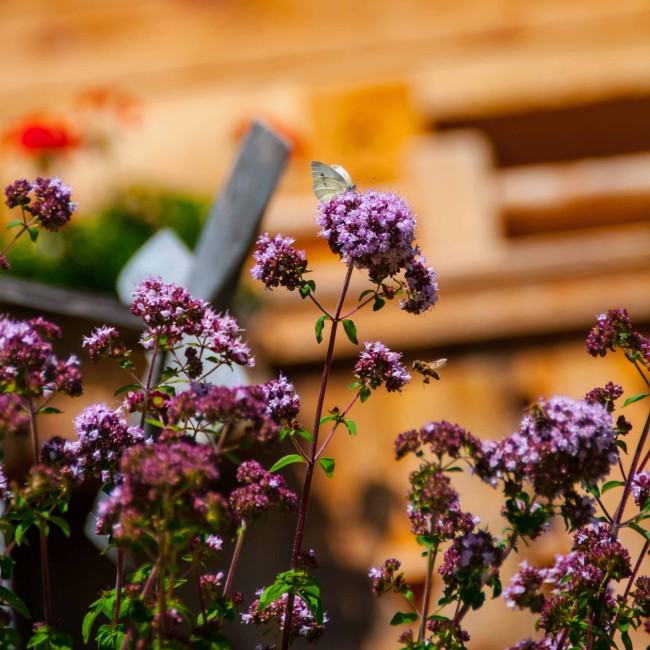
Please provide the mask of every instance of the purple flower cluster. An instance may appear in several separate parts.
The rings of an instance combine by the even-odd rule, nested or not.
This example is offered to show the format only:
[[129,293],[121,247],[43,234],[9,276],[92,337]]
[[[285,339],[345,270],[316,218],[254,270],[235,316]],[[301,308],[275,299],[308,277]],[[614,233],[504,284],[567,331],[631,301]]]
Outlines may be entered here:
[[411,377],[400,362],[402,353],[392,352],[380,342],[365,342],[365,349],[360,353],[359,358],[354,367],[354,373],[364,385],[372,389],[385,385],[387,391],[400,391],[407,384]]
[[631,318],[625,309],[617,309],[598,315],[596,324],[591,330],[586,340],[587,352],[593,356],[605,356],[608,351],[614,351],[617,346],[626,349],[634,349],[638,350],[646,339],[633,330]]
[[164,283],[160,277],[149,277],[138,285],[133,294],[133,300],[130,308],[132,314],[141,318],[147,327],[142,339],[147,343],[147,347],[153,347],[154,339],[158,340],[161,347],[170,347],[180,342],[185,335],[197,335],[201,328],[201,320],[205,313],[206,306],[204,302],[197,299],[193,299],[187,289]]
[[418,454],[422,446],[428,446],[429,452],[441,457],[445,454],[452,458],[460,458],[462,448],[471,453],[481,445],[477,439],[460,426],[444,421],[426,423],[419,431],[411,430],[399,435],[395,442],[396,461],[402,459],[409,453]]
[[414,239],[415,219],[409,206],[403,199],[391,193],[369,191],[365,193],[348,192],[335,196],[330,200],[319,204],[319,212],[316,221],[321,228],[319,235],[327,240],[332,251],[342,257],[346,262],[369,271],[371,279],[377,281],[400,272],[413,257],[414,251],[412,244]]
[[404,579],[404,573],[397,573],[401,567],[401,563],[396,559],[391,558],[386,560],[381,568],[371,568],[369,571],[369,576],[372,580],[372,591],[379,595],[393,591],[397,593],[407,593],[411,589]]
[[31,202],[31,198],[29,195],[32,189],[32,184],[25,179],[19,179],[5,188],[5,204],[11,209],[18,206],[26,206]]
[[144,442],[144,433],[137,427],[129,427],[127,423],[120,418],[119,414],[103,404],[96,404],[85,409],[75,420],[75,428],[79,439],[70,445],[70,449],[75,453],[80,473],[86,477],[94,476],[100,478],[103,483],[112,485],[119,481],[119,467],[122,455],[125,450],[137,444]]
[[30,207],[33,215],[37,217],[41,225],[46,229],[55,232],[70,221],[71,216],[77,207],[77,203],[71,201],[72,188],[64,183],[58,178],[49,178],[45,179],[39,177],[32,184],[35,198]]
[[[167,393],[160,390],[150,390],[146,402],[146,409],[149,416],[156,417],[166,423],[168,420],[167,412],[171,397]],[[121,407],[128,413],[142,413],[145,407],[145,391],[129,391],[124,399]]]
[[412,534],[434,536],[440,541],[453,538],[459,535],[468,534],[479,521],[470,514],[461,511],[458,492],[452,487],[449,477],[437,466],[424,463],[419,469],[411,473],[409,477],[410,490],[407,494],[407,511],[411,524]]
[[[575,610],[577,602],[592,603],[602,598],[604,607],[610,610],[617,605],[608,588],[608,580],[620,581],[632,575],[629,554],[619,541],[611,539],[611,526],[595,524],[579,529],[574,535],[573,549],[567,556],[557,555],[554,566],[544,569],[536,569],[522,562],[521,569],[512,579],[510,586],[504,590],[503,596],[509,607],[529,610],[542,613],[540,625],[548,633],[560,632],[566,624],[566,616],[584,616],[586,612],[579,614]],[[542,583],[551,584],[551,598],[546,598],[541,592]]]
[[229,501],[231,509],[235,519],[240,522],[244,521],[248,522],[259,519],[265,515],[271,506],[277,506],[283,511],[288,512],[296,509],[297,501],[297,496],[287,488],[284,479],[279,475],[268,472],[256,461],[246,461],[239,466],[237,473],[237,480],[242,486],[231,493]]
[[642,616],[646,617],[650,616],[650,577],[646,576],[641,576],[636,580],[635,585],[636,589],[631,594],[635,604],[639,609]]
[[306,272],[307,262],[304,251],[296,249],[292,246],[295,240],[290,237],[285,237],[279,234],[272,238],[265,232],[257,241],[257,247],[253,255],[256,262],[250,273],[254,278],[263,282],[267,289],[282,286],[292,291],[300,287],[303,283],[302,275]]
[[365,193],[347,192],[320,203],[318,209],[317,223],[321,228],[319,235],[327,240],[331,250],[342,257],[346,263],[368,271],[371,280],[378,283],[389,277],[394,277],[404,270],[409,298],[401,303],[401,308],[412,313],[420,313],[432,307],[437,299],[436,275],[427,265],[414,241],[415,219],[409,206],[404,200],[394,194],[369,191]]
[[542,400],[523,418],[518,432],[498,442],[488,441],[483,444],[476,470],[483,479],[493,483],[498,479],[507,479],[521,485],[525,481],[532,483],[538,494],[551,498],[563,491],[571,490],[576,483],[597,481],[607,475],[611,465],[617,462],[618,456],[612,417],[605,407],[598,403],[590,404],[573,400],[567,397],[554,397],[546,401]]
[[541,592],[545,577],[544,571],[531,567],[525,560],[519,564],[521,570],[512,577],[509,587],[503,590],[502,596],[509,608],[514,609],[528,609],[533,612],[540,612],[544,603],[545,598]]
[[609,382],[603,387],[597,387],[588,392],[584,397],[584,401],[590,404],[599,403],[605,406],[610,413],[615,410],[615,401],[623,395],[623,388],[619,385]]
[[450,602],[456,600],[459,606],[463,605],[475,609],[479,608],[486,599],[485,588],[490,586],[495,593],[500,587],[499,571],[504,559],[504,548],[488,531],[479,529],[466,532],[454,538],[451,544],[444,553],[443,561],[438,570],[445,585],[443,590],[444,598]]
[[[29,210],[45,229],[55,232],[61,227],[67,224],[70,220],[77,207],[77,203],[71,201],[72,188],[63,183],[60,178],[39,178],[31,183],[24,179],[18,180],[5,188],[6,205],[10,208],[21,206]],[[33,192],[33,199],[29,196],[30,192]]]
[[58,392],[72,396],[81,395],[81,376],[78,369],[79,361],[73,354],[66,360],[59,360],[53,353],[53,341],[61,337],[60,328],[39,317],[28,321],[14,321],[4,316],[0,321],[0,386],[6,391],[34,396]]
[[[328,621],[327,613],[323,613],[323,624],[318,624],[308,607],[300,598],[296,596],[294,600],[291,621],[290,638],[293,640],[299,637],[306,639],[308,643],[313,643],[323,635],[325,630],[325,625]],[[263,588],[255,594],[259,597],[251,603],[247,614],[242,614],[242,622],[247,624],[251,623],[255,625],[267,625],[273,622],[283,631],[288,597],[286,593],[263,609],[260,609],[260,599],[263,592]]]
[[[218,314],[204,301],[192,298],[187,289],[163,282],[160,277],[151,277],[139,284],[133,295],[134,299],[131,305],[131,313],[142,318],[147,327],[141,338],[145,348],[152,348],[157,344],[159,349],[170,349],[181,342],[187,336],[198,338],[198,347],[216,357],[219,363],[253,366],[254,362],[247,345],[242,342],[238,325],[235,319],[227,314]],[[202,366],[196,352],[189,352],[187,356],[191,376],[196,377]],[[98,338],[96,345],[101,344]]]
[[[190,425],[193,420],[197,430],[211,431],[213,425],[241,423],[244,435],[262,442],[270,442],[276,440],[282,427],[276,417],[283,415],[283,411],[272,408],[269,402],[271,393],[268,384],[230,387],[196,383],[192,383],[188,389],[171,398],[168,404],[166,417],[171,425]],[[288,384],[279,387],[275,396],[282,401],[287,395],[279,396]],[[293,403],[292,398],[288,398],[288,403]]]
[[274,379],[267,382],[263,386],[265,391],[268,404],[267,411],[268,415],[276,422],[280,423],[284,422],[291,423],[295,421],[300,410],[300,398],[295,392],[294,386],[284,375],[280,374],[278,379]]
[[637,473],[632,477],[631,484],[631,490],[636,504],[640,509],[644,508],[650,497],[650,471],[646,470]]
[[438,290],[437,277],[435,271],[427,265],[426,259],[420,256],[419,258],[410,260],[405,267],[405,275],[408,299],[400,301],[400,307],[405,311],[416,315],[423,313],[433,307],[438,299]]
[[82,343],[83,347],[87,347],[91,361],[94,363],[103,358],[112,358],[120,361],[126,358],[129,351],[125,348],[124,344],[119,341],[120,335],[119,331],[113,326],[102,326],[94,329],[90,336],[84,336]]
[[100,505],[98,531],[101,535],[111,533],[117,544],[146,543],[172,531],[185,532],[189,540],[202,533],[217,533],[230,524],[227,505],[217,490],[219,474],[217,467],[218,459],[209,447],[182,440],[174,442],[161,442],[150,445],[136,445],[124,451],[120,466],[122,481],[112,491],[107,499]]
[[469,642],[471,638],[469,634],[466,630],[462,629],[460,625],[452,620],[446,620],[434,619],[427,622],[427,630],[433,634],[437,640],[439,647],[450,648],[460,648],[464,647],[464,643]]
[[443,564],[439,567],[439,572],[447,586],[456,587],[467,583],[470,575],[477,575],[481,578],[487,574],[490,570],[495,571],[501,565],[503,557],[503,549],[497,545],[497,541],[488,531],[479,530],[456,537],[445,553]]

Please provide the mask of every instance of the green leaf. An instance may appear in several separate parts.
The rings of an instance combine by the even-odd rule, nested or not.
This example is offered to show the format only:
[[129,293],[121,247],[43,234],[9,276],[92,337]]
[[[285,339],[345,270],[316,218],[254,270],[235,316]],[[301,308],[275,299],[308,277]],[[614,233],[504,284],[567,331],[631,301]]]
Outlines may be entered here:
[[627,453],[627,446],[625,441],[623,440],[618,439],[617,441],[616,439],[616,446],[620,448],[626,455]]
[[151,418],[145,418],[145,422],[150,425],[154,427],[162,429],[164,426],[164,424],[158,420]]
[[418,615],[413,612],[397,612],[390,621],[389,625],[394,626],[405,624],[412,623],[418,620]]
[[6,229],[8,230],[17,226],[23,226],[24,224],[25,223],[21,220],[13,220],[7,224]]
[[9,580],[12,575],[14,565],[15,567],[15,562],[7,555],[2,555],[0,558],[0,577],[5,580]]
[[640,534],[646,541],[650,541],[650,531],[647,530],[643,528],[634,522],[631,522],[627,525],[633,530],[634,530]]
[[346,427],[348,430],[349,434],[353,436],[357,434],[357,427],[355,422],[351,420],[347,419],[344,419],[343,422]]
[[26,533],[31,526],[34,522],[33,518],[30,519],[19,524],[16,528],[15,532],[15,536],[16,544],[20,546]]
[[0,585],[0,601],[5,603],[26,618],[31,618],[29,611],[27,607],[20,598],[13,593],[8,589]]
[[325,416],[320,419],[319,424],[322,425],[330,421],[337,419],[338,413],[335,413],[337,414]]
[[302,298],[304,299],[309,296],[309,294],[316,291],[316,284],[313,280],[309,280],[303,282],[299,288],[299,292]]
[[96,638],[98,650],[120,650],[126,635],[124,625],[121,624],[113,628],[109,625],[103,625],[99,628],[98,633]]
[[316,339],[319,344],[322,342],[322,336],[325,322],[329,316],[323,315],[316,321],[315,330]]
[[365,289],[360,295],[358,300],[359,300],[360,303],[367,295],[376,293],[375,289]]
[[90,638],[90,634],[92,630],[92,627],[97,617],[102,611],[103,607],[101,605],[102,601],[101,599],[92,604],[93,606],[100,602],[100,605],[94,609],[88,612],[85,616],[82,623],[82,634],[84,642],[87,644]]
[[135,384],[128,384],[121,387],[114,392],[114,396],[116,396],[127,391],[141,391],[142,389],[141,385]]
[[295,454],[291,454],[286,456],[285,456],[279,460],[270,468],[269,472],[275,472],[280,469],[290,464],[297,463],[304,463],[305,459],[301,455]]
[[54,407],[48,407],[43,407],[38,410],[38,414],[60,414],[64,412],[59,409]]
[[328,477],[332,478],[335,467],[335,459],[331,458],[322,457],[318,459],[319,466],[320,465]]
[[39,234],[39,230],[37,227],[33,227],[28,229],[29,236],[32,243],[36,243]]
[[357,330],[355,325],[353,321],[349,319],[344,319],[342,322],[344,330],[348,338],[353,344],[358,345],[357,334]]
[[586,491],[596,498],[599,498],[601,495],[599,488],[595,485],[590,485],[586,487]]
[[616,487],[620,487],[625,485],[624,481],[613,480],[607,482],[602,486],[601,490],[601,494],[604,494],[610,490]]
[[314,442],[314,439],[312,434],[308,431],[303,428],[301,428],[296,431],[296,433],[310,442]]
[[627,398],[624,402],[623,407],[628,406],[628,405],[641,400],[645,398],[650,396],[650,393],[643,393]]
[[621,637],[622,640],[626,650],[633,650],[633,644],[631,639],[629,633],[625,631],[626,632],[622,632]]
[[365,386],[359,391],[360,399],[360,401],[363,403],[369,398],[371,394],[371,390],[369,387]]
[[49,521],[56,526],[64,533],[66,537],[70,537],[70,528],[67,522],[61,517],[55,516],[51,516],[53,517],[49,517]]
[[376,312],[383,308],[385,304],[385,300],[378,296],[374,300],[372,309]]

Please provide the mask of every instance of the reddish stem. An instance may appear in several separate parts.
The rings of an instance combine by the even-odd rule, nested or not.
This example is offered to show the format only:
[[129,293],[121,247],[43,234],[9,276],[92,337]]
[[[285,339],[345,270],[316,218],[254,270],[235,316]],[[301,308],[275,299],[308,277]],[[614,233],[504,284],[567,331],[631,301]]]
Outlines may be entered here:
[[223,591],[223,596],[227,597],[230,591],[230,590],[234,576],[235,569],[238,562],[246,529],[246,522],[242,521],[240,528],[238,532],[237,540],[228,574]]
[[125,548],[117,548],[116,579],[115,590],[116,594],[115,605],[113,615],[112,626],[115,627],[118,623],[121,604],[123,582],[124,566]]
[[46,525],[42,520],[39,525],[40,531],[40,549],[41,571],[43,598],[44,618],[47,626],[53,626],[53,620],[51,598],[51,593],[48,552],[47,542]]
[[[331,320],[332,324],[326,358],[323,371],[316,409],[309,456],[307,461],[296,532],[292,554],[291,568],[296,570],[300,555],[304,533],[310,493],[318,446],[318,437],[326,390],[332,364],[338,324],[341,320],[341,313],[353,270],[351,264],[347,270],[335,312]],[[295,594],[289,593],[287,602],[282,641],[282,650],[288,650]]]

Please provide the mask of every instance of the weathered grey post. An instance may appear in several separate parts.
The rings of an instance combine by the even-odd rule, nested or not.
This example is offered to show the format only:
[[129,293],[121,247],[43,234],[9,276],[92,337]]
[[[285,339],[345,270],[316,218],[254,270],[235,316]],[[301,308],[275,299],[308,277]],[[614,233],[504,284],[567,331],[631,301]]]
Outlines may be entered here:
[[289,151],[288,143],[259,122],[254,122],[246,136],[225,185],[213,204],[196,248],[194,266],[188,288],[194,297],[211,302],[218,311],[227,307],[235,290],[242,266],[255,238],[261,218],[283,170]]

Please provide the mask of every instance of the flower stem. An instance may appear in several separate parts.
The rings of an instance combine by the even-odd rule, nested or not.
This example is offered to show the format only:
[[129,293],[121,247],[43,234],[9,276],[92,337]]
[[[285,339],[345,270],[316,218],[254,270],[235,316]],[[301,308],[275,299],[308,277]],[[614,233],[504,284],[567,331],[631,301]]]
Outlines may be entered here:
[[193,572],[195,579],[195,583],[197,591],[197,594],[201,611],[203,625],[207,625],[207,616],[204,596],[201,588],[200,575],[200,565],[196,551],[192,555]]
[[151,363],[150,361],[145,387],[144,385],[144,393],[143,408],[140,425],[140,429],[144,430],[149,402],[149,394],[151,390],[151,385],[158,352],[158,340],[156,339],[152,353]]
[[[318,435],[323,409],[325,395],[332,364],[338,324],[342,321],[341,314],[345,298],[348,290],[353,269],[352,265],[348,265],[346,274],[335,312],[332,318],[332,322],[327,353],[325,361],[317,403],[312,434],[313,440],[310,447],[309,457],[307,460],[296,531],[292,553],[291,568],[296,570],[300,555],[304,533],[310,493],[318,446]],[[291,624],[295,594],[292,592],[288,595],[282,641],[282,650],[288,650],[290,638]]]
[[51,598],[51,593],[47,539],[46,526],[45,522],[41,520],[39,524],[40,534],[40,550],[41,572],[43,596],[43,601],[44,617],[46,625],[50,626],[54,625],[53,620]]
[[616,538],[620,528],[624,510],[632,488],[632,481],[636,473],[642,451],[645,445],[650,429],[650,412],[647,418],[632,461],[625,484],[621,500],[615,512],[610,539],[613,542]]
[[34,464],[38,464],[40,450],[39,446],[37,425],[36,420],[36,415],[33,402],[31,395],[27,394],[27,410],[29,415],[32,443]]
[[238,562],[247,526],[245,520],[242,520],[241,526],[239,527],[236,544],[225,584],[224,583],[223,596],[226,597],[230,590],[234,576],[235,569]]
[[425,585],[425,589],[422,604],[422,611],[418,638],[418,642],[422,642],[424,638],[426,630],[426,623],[428,615],[431,593],[432,581],[433,572],[438,549],[438,545],[436,545],[435,549],[429,549],[428,553],[427,570]]
[[113,628],[118,624],[121,604],[123,582],[124,566],[125,548],[118,548],[117,551],[116,576],[115,591],[116,596],[112,623]]

